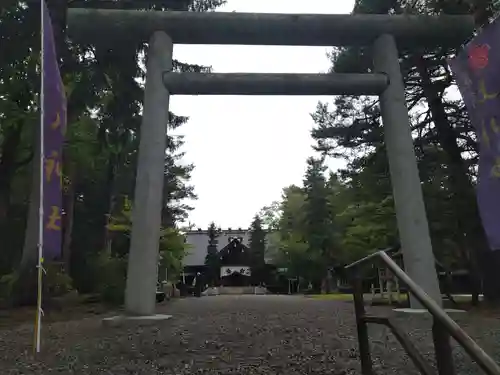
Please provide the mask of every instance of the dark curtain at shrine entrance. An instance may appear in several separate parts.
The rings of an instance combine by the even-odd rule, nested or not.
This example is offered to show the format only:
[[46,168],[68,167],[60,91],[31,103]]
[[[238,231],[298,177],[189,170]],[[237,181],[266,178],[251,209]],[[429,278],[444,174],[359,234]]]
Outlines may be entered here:
[[222,277],[221,282],[223,286],[249,286],[250,284],[250,277],[248,276],[243,275],[239,272],[235,272],[230,275]]

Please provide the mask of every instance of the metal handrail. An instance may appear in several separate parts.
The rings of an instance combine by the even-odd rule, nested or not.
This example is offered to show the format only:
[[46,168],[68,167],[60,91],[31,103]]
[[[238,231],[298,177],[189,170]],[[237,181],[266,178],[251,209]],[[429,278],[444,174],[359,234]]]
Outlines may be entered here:
[[345,267],[345,269],[350,270],[354,269],[374,260],[381,260],[399,280],[407,286],[415,298],[421,303],[458,343],[479,366],[489,375],[500,375],[500,366],[471,338],[438,304],[417,284],[400,268],[396,262],[387,255],[386,250],[381,250],[357,261]]

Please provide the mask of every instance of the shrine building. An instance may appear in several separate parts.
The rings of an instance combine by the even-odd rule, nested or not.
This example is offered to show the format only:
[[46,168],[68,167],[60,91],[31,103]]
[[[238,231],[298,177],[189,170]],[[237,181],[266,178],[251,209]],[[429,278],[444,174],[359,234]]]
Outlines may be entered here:
[[[221,285],[228,286],[243,286],[250,285],[251,271],[251,257],[249,246],[250,230],[241,228],[235,229],[229,228],[221,230],[217,238],[217,253],[220,260],[220,273]],[[208,230],[198,229],[185,232],[186,242],[188,245],[187,253],[183,262],[184,268],[184,272],[182,276],[184,283],[191,283],[197,272],[205,272],[205,260],[209,243]],[[266,263],[271,263],[269,259],[265,259]]]

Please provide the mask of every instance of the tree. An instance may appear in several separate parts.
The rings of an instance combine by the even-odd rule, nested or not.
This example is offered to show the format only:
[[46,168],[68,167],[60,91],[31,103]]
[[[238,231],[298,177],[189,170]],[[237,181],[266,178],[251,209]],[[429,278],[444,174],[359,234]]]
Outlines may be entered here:
[[304,181],[304,185],[305,203],[304,207],[305,215],[305,224],[306,230],[305,237],[309,245],[310,252],[318,252],[328,264],[333,260],[333,237],[334,231],[331,208],[328,195],[328,190],[324,173],[326,169],[323,159],[316,159],[311,157],[307,161],[307,168]]
[[304,207],[306,198],[303,190],[300,186],[292,185],[283,189],[282,201],[280,205],[281,216],[278,222],[278,230],[282,239],[287,240],[293,236],[298,239],[303,240],[305,235],[305,222],[306,220]]
[[[64,191],[63,196],[63,250],[64,270],[70,274],[74,285],[81,293],[94,291],[95,259],[99,254],[113,252],[127,253],[126,242],[122,234],[111,233],[109,229],[110,220],[122,214],[122,196],[133,198],[143,94],[144,73],[141,62],[146,46],[142,44],[134,45],[125,41],[114,41],[111,46],[105,38],[93,45],[80,45],[66,37],[66,16],[69,2],[65,0],[47,0],[55,36],[55,42],[68,101],[68,129],[63,154]],[[37,160],[33,156],[37,144],[36,123],[39,116],[38,99],[35,94],[39,92],[38,65],[40,52],[32,46],[39,46],[39,2],[8,2],[0,13],[0,152],[0,236],[6,241],[0,256],[0,276],[18,269],[22,257],[27,270],[35,270],[37,233],[38,199]],[[193,166],[180,164],[182,137],[173,137],[169,131],[166,135],[165,182],[162,222],[170,240],[177,242],[169,235],[192,208],[183,200],[195,198],[194,189],[189,182]],[[114,2],[86,1],[72,2],[71,6],[166,10],[207,11],[222,5],[224,0],[163,0]],[[209,71],[211,68],[174,61],[174,71]],[[168,128],[172,129],[183,125],[189,119],[171,114]],[[26,294],[33,297],[34,283],[25,283]],[[27,213],[30,200],[32,216],[25,231]],[[30,190],[35,198],[29,200]]]
[[[444,254],[454,254],[452,258],[470,266],[471,274],[478,274],[473,264],[481,262],[487,299],[493,300],[500,296],[498,278],[494,277],[495,262],[490,253],[485,253],[485,239],[481,226],[474,193],[475,167],[477,163],[477,146],[475,137],[462,102],[447,98],[446,93],[454,81],[446,60],[456,51],[448,48],[439,47],[425,52],[417,49],[400,51],[412,128],[414,132],[416,152],[420,167],[425,200],[440,203],[441,212],[430,210],[429,221],[433,242],[439,241],[438,249],[445,247]],[[317,149],[325,153],[346,156],[352,161],[383,147],[382,130],[377,102],[374,98],[336,98],[333,110],[321,103],[313,117],[317,125],[312,134],[317,141]],[[491,2],[478,2],[472,11],[469,2],[457,1],[419,1],[409,2],[401,0],[358,0],[352,12],[357,14],[370,13],[385,14],[389,13],[464,14],[475,12],[481,14],[479,23],[483,23],[494,11]],[[369,48],[345,48],[336,50],[331,54],[334,72],[365,73],[371,68]]]
[[330,200],[337,213],[335,220],[340,239],[339,243],[340,247],[337,258],[341,264],[346,264],[361,258],[374,250],[391,246],[397,244],[397,231],[394,208],[387,161],[384,151],[382,147],[374,152],[358,158],[349,163],[345,170],[340,170],[338,176],[331,176],[328,183],[330,187]]
[[309,248],[307,243],[297,236],[293,234],[291,236],[281,241],[280,251],[274,260],[277,265],[286,269],[286,273],[289,278],[300,278],[313,283],[318,284],[321,279],[321,275],[319,279],[317,269],[319,261],[316,256],[318,254],[313,254],[308,251]]
[[[324,159],[316,159],[312,157],[307,160],[307,168],[304,180],[304,184],[305,204],[304,208],[305,214],[305,239],[308,245],[308,252],[312,259],[319,259],[317,273],[323,277],[327,276],[330,268],[334,266],[335,262],[335,229],[333,223],[332,208],[330,204],[328,187],[325,175],[326,168],[324,165]],[[325,283],[326,291],[332,290],[330,286]]]
[[218,238],[220,234],[220,230],[216,226],[214,222],[209,224],[208,233],[208,239],[207,253],[205,259],[205,263],[207,275],[207,281],[209,285],[213,286],[218,285],[220,277],[220,259],[218,253]]
[[[0,272],[10,271],[11,267],[19,260],[19,253],[16,248],[22,245],[22,228],[24,223],[20,223],[17,217],[20,213],[23,217],[26,212],[19,212],[19,197],[13,187],[19,183],[17,177],[27,172],[26,168],[33,158],[34,148],[30,147],[35,134],[36,125],[38,117],[35,93],[39,92],[38,75],[36,68],[38,61],[38,54],[30,47],[39,44],[39,29],[30,26],[36,24],[40,16],[33,6],[27,8],[16,2],[3,7],[0,19],[0,34],[2,38],[0,45],[0,177],[0,236],[11,239],[7,240],[0,256]],[[18,41],[24,41],[24,45],[20,46]],[[11,238],[14,232],[17,238]],[[25,193],[24,188],[20,194]]]
[[[109,253],[105,252],[101,252],[97,258],[99,265],[104,266],[101,272],[106,273],[106,266],[113,265],[115,268],[118,264],[121,271],[110,277],[105,277],[106,283],[110,284],[114,293],[118,293],[121,297],[115,301],[121,303],[126,281],[126,266],[128,255],[130,236],[132,225],[132,202],[125,196],[117,205],[121,207],[121,210],[111,218],[107,228],[110,234]],[[184,240],[184,236],[176,228],[169,228],[161,227],[158,258],[158,273],[159,281],[167,280],[177,280],[182,268],[182,262],[187,250],[187,246]],[[109,291],[105,285],[105,290],[101,290],[104,298],[114,298],[108,295]]]
[[262,226],[262,221],[259,215],[255,215],[250,227],[249,249],[250,255],[252,283],[255,285],[263,281],[266,275],[265,272],[266,269],[265,264],[266,236],[266,232]]
[[269,231],[278,229],[279,223],[279,219],[281,214],[280,207],[280,201],[274,201],[269,205],[265,206],[259,211],[258,215],[262,222],[262,227]]

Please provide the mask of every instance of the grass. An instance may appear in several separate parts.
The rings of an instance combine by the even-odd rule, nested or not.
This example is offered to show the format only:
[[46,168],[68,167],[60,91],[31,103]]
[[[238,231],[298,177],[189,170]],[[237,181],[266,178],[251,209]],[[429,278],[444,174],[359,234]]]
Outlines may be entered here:
[[[444,300],[444,308],[461,309],[483,315],[500,317],[500,308],[491,309],[491,308],[483,304],[478,307],[473,307],[471,304],[471,295],[452,295],[457,305],[453,304],[450,301]],[[353,298],[352,294],[336,293],[331,294],[320,294],[306,295],[305,298],[310,298],[315,300],[332,301],[352,302]],[[382,298],[378,295],[372,300],[370,292],[364,295],[364,302],[374,306],[379,305],[389,305],[389,301],[388,297]],[[407,294],[400,294],[399,299],[395,292],[393,295],[393,300],[394,306],[406,306],[408,298]]]
[[[316,294],[305,296],[316,300],[322,300],[345,301],[353,301],[353,294],[334,293],[332,294]],[[399,301],[403,302],[407,300],[407,294],[400,294]],[[398,301],[398,297],[395,292],[393,296],[393,301]],[[371,300],[371,294],[368,298],[366,293],[364,296],[366,301]],[[379,297],[375,297],[376,302],[383,299]],[[383,300],[389,300],[386,296]]]
[[[349,301],[353,300],[352,294],[336,293],[331,294],[318,294],[306,295],[307,298],[322,300],[328,300]],[[471,300],[471,295],[453,295],[454,300],[459,303],[470,302]],[[400,294],[399,299],[395,292],[393,295],[393,300],[406,301],[408,297],[406,293]],[[364,293],[365,300],[371,298],[371,293]],[[378,293],[375,298],[375,299],[379,300],[382,299]],[[388,299],[386,296],[384,299]],[[482,300],[482,298],[479,299]]]
[[[65,321],[84,318],[90,316],[103,314],[115,310],[99,302],[89,302],[89,296],[80,296],[75,293],[70,293],[67,295],[53,300],[51,305],[45,308],[44,321],[49,322]],[[28,306],[26,307],[0,308],[0,329],[10,328],[13,326],[29,323],[34,323],[36,312],[35,306]]]
[[308,295],[305,297],[317,300],[325,300],[344,301],[350,301],[354,300],[352,294],[348,294],[337,293],[333,294],[318,294]]

